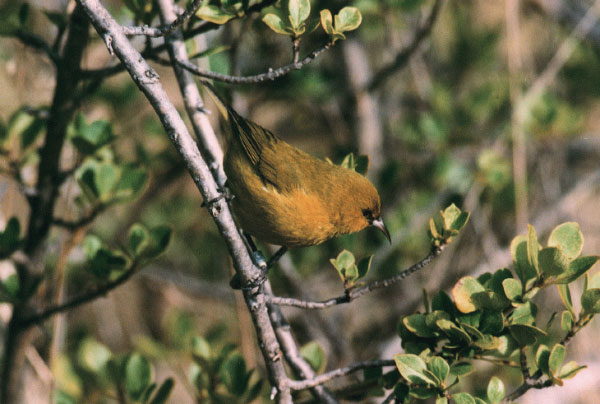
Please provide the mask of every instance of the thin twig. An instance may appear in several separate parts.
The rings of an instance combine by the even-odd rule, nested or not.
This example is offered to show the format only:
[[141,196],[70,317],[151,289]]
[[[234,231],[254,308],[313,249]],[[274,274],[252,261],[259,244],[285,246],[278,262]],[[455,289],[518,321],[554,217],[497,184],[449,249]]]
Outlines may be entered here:
[[76,220],[67,220],[59,218],[55,218],[51,224],[73,231],[88,225],[95,220],[98,215],[106,209],[106,205],[100,205],[92,210],[90,213]]
[[383,67],[377,72],[374,75],[366,87],[369,92],[375,90],[381,85],[394,73],[406,66],[412,55],[418,48],[424,39],[428,37],[436,20],[443,3],[443,0],[436,0],[429,15],[422,26],[418,28],[413,39],[409,45],[399,51],[393,61]]
[[358,362],[351,365],[333,370],[322,374],[311,379],[298,381],[288,381],[289,387],[293,390],[302,390],[321,385],[333,379],[348,375],[362,369],[371,368],[377,368],[395,366],[394,360],[374,360],[370,361]]
[[425,258],[390,278],[383,280],[377,280],[356,288],[350,289],[343,295],[322,301],[309,301],[292,298],[280,297],[276,296],[268,297],[271,303],[281,306],[288,306],[306,309],[322,309],[341,304],[348,303],[366,294],[378,289],[386,288],[396,283],[429,264],[435,258],[443,251],[446,245],[442,245],[433,249]]
[[19,325],[23,328],[27,328],[33,325],[38,324],[54,315],[77,307],[96,299],[97,298],[105,295],[128,280],[137,270],[137,265],[133,265],[117,278],[102,285],[96,287],[89,291],[88,291],[61,304],[51,306],[40,312],[23,318],[19,321]]
[[321,54],[333,46],[334,42],[329,42],[324,45],[316,49],[299,61],[291,63],[276,69],[271,69],[267,72],[255,75],[247,76],[234,76],[217,73],[201,69],[189,61],[178,59],[177,63],[187,70],[196,75],[206,78],[232,84],[241,84],[258,83],[270,80],[274,80],[295,70],[299,70],[306,65],[314,61]]
[[159,37],[167,35],[171,33],[181,25],[195,13],[199,9],[202,4],[203,0],[194,0],[184,12],[176,18],[173,22],[156,27],[150,27],[146,25],[140,26],[123,27],[123,31],[125,35],[132,36],[143,35],[149,37]]

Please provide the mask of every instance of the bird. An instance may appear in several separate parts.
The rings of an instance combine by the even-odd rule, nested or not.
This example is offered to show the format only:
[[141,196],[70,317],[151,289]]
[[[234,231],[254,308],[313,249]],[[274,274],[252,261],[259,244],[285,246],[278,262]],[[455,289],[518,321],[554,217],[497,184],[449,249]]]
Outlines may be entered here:
[[236,221],[243,231],[263,242],[284,247],[306,247],[320,244],[337,236],[357,232],[367,227],[379,228],[391,244],[390,234],[381,217],[381,199],[374,185],[364,176],[355,171],[317,158],[289,144],[268,130],[241,116],[223,100],[211,83],[201,80],[201,84],[206,88],[220,113],[225,134],[225,149],[223,166],[227,179],[226,187],[232,196],[231,205]]

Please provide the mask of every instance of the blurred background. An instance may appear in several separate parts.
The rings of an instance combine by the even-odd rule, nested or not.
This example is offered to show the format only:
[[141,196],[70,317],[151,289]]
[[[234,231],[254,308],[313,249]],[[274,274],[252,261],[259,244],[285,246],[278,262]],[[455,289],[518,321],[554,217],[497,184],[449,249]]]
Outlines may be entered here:
[[[392,235],[391,246],[375,229],[340,238],[316,247],[291,250],[269,274],[276,294],[322,300],[344,292],[330,259],[346,248],[359,257],[375,254],[369,279],[389,277],[425,256],[429,250],[428,217],[451,203],[473,213],[461,236],[430,266],[392,288],[373,293],[353,303],[315,312],[284,308],[300,345],[316,340],[326,351],[329,369],[361,360],[388,358],[402,350],[395,328],[399,317],[423,309],[422,291],[448,290],[461,276],[495,270],[510,265],[509,242],[532,222],[543,241],[554,226],[565,221],[578,221],[585,237],[584,254],[597,254],[600,250],[600,4],[590,0],[453,1],[403,0],[311,1],[313,10],[354,5],[363,13],[363,25],[310,64],[275,81],[251,85],[219,86],[240,113],[309,153],[338,163],[350,152],[370,155],[369,176],[381,193],[385,219]],[[81,102],[78,112],[89,122],[104,120],[112,125],[111,159],[134,162],[148,170],[148,183],[135,201],[110,207],[79,233],[53,228],[47,243],[49,277],[57,262],[64,262],[64,277],[53,288],[72,294],[89,283],[89,274],[82,269],[83,239],[90,233],[116,246],[125,243],[127,229],[135,222],[172,225],[174,238],[166,253],[112,293],[53,320],[54,337],[51,344],[40,328],[27,355],[27,403],[47,403],[53,379],[69,392],[86,391],[89,402],[111,402],[89,394],[93,387],[77,356],[85,355],[84,342],[94,353],[107,349],[114,353],[137,350],[153,360],[157,379],[175,378],[175,388],[170,403],[195,403],[189,380],[190,357],[181,354],[191,336],[200,335],[216,347],[230,342],[239,346],[249,368],[263,367],[251,320],[240,293],[228,288],[232,270],[226,247],[204,207],[199,194],[150,106],[125,72],[110,77]],[[190,54],[212,49],[212,55],[198,59],[201,66],[220,73],[251,75],[291,62],[290,38],[275,34],[255,15],[186,41]],[[4,127],[14,128],[24,110],[43,112],[51,102],[55,84],[54,69],[48,57],[12,38],[0,37],[0,117]],[[571,343],[568,358],[589,367],[562,387],[528,392],[520,403],[599,403],[600,355],[596,346],[599,326],[596,320]],[[12,179],[10,157],[22,152],[17,144],[5,144],[0,160],[0,228],[12,215],[28,222],[27,188],[36,184],[36,147],[43,138],[36,133],[30,151],[18,168],[21,184]],[[51,43],[59,31],[49,16],[71,11],[73,1],[31,1],[26,27]],[[64,183],[54,214],[73,221],[86,212],[76,180]],[[94,31],[82,62],[85,68],[102,68],[114,63]],[[185,110],[170,67],[153,64],[177,109]],[[563,309],[557,292],[551,288],[536,298],[547,314]],[[301,56],[322,45],[328,39],[320,29],[302,40]],[[119,0],[103,2],[121,23],[131,23],[131,15]],[[0,1],[0,17],[17,15],[23,1]],[[73,167],[81,157],[71,145],[62,152],[61,167]],[[472,380],[476,392],[478,376],[486,381],[497,368],[483,365]],[[0,304],[0,330],[10,318],[10,305]],[[6,262],[0,264],[0,278],[15,270]],[[53,366],[47,365],[40,356],[55,355]],[[217,113],[209,115],[219,135]],[[260,249],[269,255],[275,248],[261,244]],[[510,385],[512,374],[501,376]],[[144,40],[133,40],[141,50]]]

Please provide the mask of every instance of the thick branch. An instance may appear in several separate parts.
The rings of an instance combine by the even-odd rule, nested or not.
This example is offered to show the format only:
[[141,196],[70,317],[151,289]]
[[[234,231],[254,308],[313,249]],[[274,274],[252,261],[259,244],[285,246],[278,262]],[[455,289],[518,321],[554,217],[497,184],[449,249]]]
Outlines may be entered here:
[[[258,285],[263,278],[263,272],[254,265],[236,227],[226,201],[220,197],[217,184],[178,112],[170,101],[158,78],[157,74],[130,43],[119,25],[98,0],[77,0],[86,10],[96,30],[104,40],[109,50],[121,60],[136,84],[150,102],[170,138],[183,160],[204,200],[216,201],[209,205],[209,211],[226,243],[233,260],[235,270],[241,279],[243,285]],[[276,402],[288,404],[292,402],[291,393],[287,385],[287,376],[281,360],[281,351],[270,321],[264,294],[261,287],[243,289],[245,299],[253,320],[258,340],[265,362],[270,382],[274,386]]]
[[341,304],[348,303],[366,294],[378,289],[386,288],[400,281],[429,264],[434,259],[443,251],[446,245],[442,245],[434,249],[423,259],[417,263],[407,268],[396,275],[388,279],[374,281],[362,286],[352,289],[347,290],[347,294],[321,301],[309,301],[292,298],[288,298],[275,296],[269,297],[271,303],[281,306],[288,306],[306,309],[322,309]]
[[436,0],[428,17],[423,25],[419,27],[411,43],[400,51],[396,56],[393,61],[376,72],[371,80],[366,87],[368,91],[374,91],[380,86],[393,74],[406,66],[412,55],[418,48],[422,41],[428,37],[436,20],[443,2],[442,0]]
[[170,34],[186,21],[198,10],[202,4],[203,0],[194,0],[185,11],[170,23],[164,24],[158,27],[150,27],[146,25],[140,26],[123,27],[123,31],[126,35],[130,36],[143,35],[149,37],[161,37]]

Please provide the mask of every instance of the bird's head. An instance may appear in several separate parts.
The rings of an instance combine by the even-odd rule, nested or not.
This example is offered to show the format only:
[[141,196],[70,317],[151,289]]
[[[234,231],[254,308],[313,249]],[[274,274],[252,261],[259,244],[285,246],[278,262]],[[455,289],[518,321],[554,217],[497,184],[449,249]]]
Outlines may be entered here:
[[377,191],[370,181],[360,174],[352,173],[353,174],[345,186],[348,195],[341,209],[343,219],[349,227],[350,232],[358,231],[370,226],[378,229],[383,233],[391,244],[391,239],[390,234],[381,217],[381,202],[380,197]]

